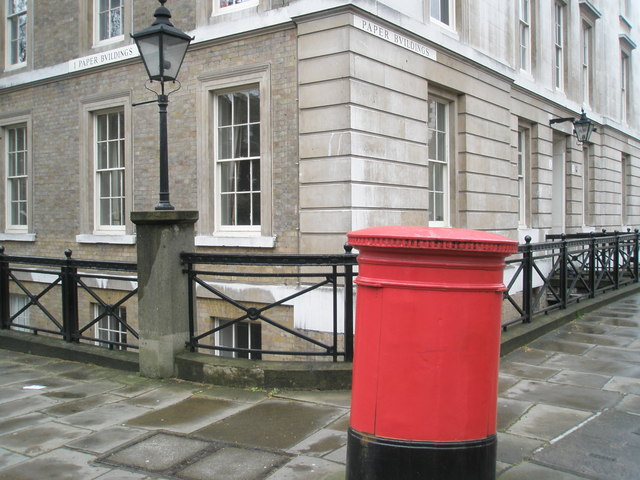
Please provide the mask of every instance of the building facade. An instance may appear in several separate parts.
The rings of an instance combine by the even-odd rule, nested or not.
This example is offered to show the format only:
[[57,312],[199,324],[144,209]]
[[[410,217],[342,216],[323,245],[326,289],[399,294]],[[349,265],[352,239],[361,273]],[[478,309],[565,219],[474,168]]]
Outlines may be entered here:
[[[339,253],[349,231],[377,225],[424,225],[489,230],[522,241],[527,234],[539,242],[549,233],[635,228],[640,222],[640,63],[636,47],[640,40],[640,6],[630,0],[193,0],[167,3],[176,26],[194,36],[169,104],[170,201],[180,210],[199,210],[196,245],[202,252]],[[150,25],[156,0],[0,0],[4,28],[0,41],[0,179],[0,241],[8,253],[58,257],[70,247],[78,258],[135,259],[135,231],[130,211],[154,209],[158,195],[158,126],[155,105],[133,105],[156,97],[144,88],[147,77],[130,34]],[[570,122],[549,124],[553,118],[578,117],[583,109],[598,128],[587,144],[577,144]]]

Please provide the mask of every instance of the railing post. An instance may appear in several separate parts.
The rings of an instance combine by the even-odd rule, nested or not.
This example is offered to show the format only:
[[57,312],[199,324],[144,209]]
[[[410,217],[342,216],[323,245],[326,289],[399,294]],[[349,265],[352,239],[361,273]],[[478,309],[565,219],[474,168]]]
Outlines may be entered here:
[[[354,353],[353,344],[354,337],[353,332],[353,266],[350,264],[345,264],[345,289],[344,293],[345,297],[344,302],[344,331],[345,361],[347,362],[352,362]],[[345,254],[350,255],[354,247],[347,244],[344,245]]]
[[596,255],[596,240],[595,233],[591,231],[590,235],[589,250],[589,287],[590,291],[589,298],[595,298],[595,285]]
[[188,285],[188,298],[189,334],[189,338],[187,344],[191,353],[196,351],[194,339],[195,335],[196,313],[196,307],[195,290],[196,292],[195,280],[192,273],[193,264],[188,261],[186,269]]
[[640,230],[636,228],[634,232],[635,234],[634,238],[633,253],[633,269],[634,283],[638,283],[640,281],[638,277],[640,272],[639,265],[638,256],[640,252],[639,244],[640,242]]
[[567,265],[568,261],[567,246],[566,234],[561,234],[560,256],[559,260],[560,264],[560,285],[559,285],[561,304],[561,309],[566,309],[567,303],[568,293],[568,289],[567,274],[568,270]]
[[614,233],[615,237],[614,248],[614,289],[619,289],[620,279],[620,261],[619,257],[620,253],[620,237],[619,239],[620,232],[616,231]]
[[532,284],[533,272],[533,265],[531,241],[532,239],[528,234],[525,238],[525,243],[523,251],[523,308],[524,316],[523,323],[530,323],[532,316],[532,304],[533,288]]
[[0,246],[0,328],[5,329],[10,328],[10,302],[9,279],[9,267],[4,254],[4,246]]
[[76,277],[77,273],[77,269],[71,266],[71,260],[72,250],[68,249],[64,252],[68,264],[62,267],[62,276],[61,280],[62,286],[62,302],[64,339],[68,342],[78,342],[77,334],[79,326],[78,317],[78,293]]

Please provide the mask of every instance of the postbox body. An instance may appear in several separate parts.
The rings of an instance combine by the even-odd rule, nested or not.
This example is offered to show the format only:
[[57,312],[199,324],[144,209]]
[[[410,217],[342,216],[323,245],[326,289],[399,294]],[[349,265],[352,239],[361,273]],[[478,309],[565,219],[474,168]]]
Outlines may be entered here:
[[[360,463],[377,450],[369,444],[398,445],[403,453],[415,446],[418,457],[408,462],[394,451],[381,450],[383,455],[397,456],[399,464],[415,463],[416,473],[395,470],[383,471],[389,460],[373,458],[376,473],[359,471],[368,469],[367,465],[348,469],[348,478],[382,478],[386,475],[400,475],[404,478],[438,478],[438,470],[447,470],[446,461],[455,464],[469,462],[464,453],[468,445],[485,465],[495,454],[497,393],[504,258],[517,250],[517,242],[494,234],[467,230],[419,227],[379,227],[352,232],[349,236],[349,244],[359,250],[358,264],[355,349],[350,434],[357,437],[356,446],[350,437],[348,458],[355,451],[355,463]],[[459,478],[488,478],[491,474],[475,477],[462,470]],[[482,468],[495,471],[495,458]],[[368,445],[365,452],[358,445],[364,441]],[[428,456],[421,465],[420,458],[426,451]],[[459,458],[451,451],[462,452],[464,458]],[[440,464],[426,472],[433,461]],[[471,461],[468,469],[478,470]],[[440,451],[447,451],[445,462]]]

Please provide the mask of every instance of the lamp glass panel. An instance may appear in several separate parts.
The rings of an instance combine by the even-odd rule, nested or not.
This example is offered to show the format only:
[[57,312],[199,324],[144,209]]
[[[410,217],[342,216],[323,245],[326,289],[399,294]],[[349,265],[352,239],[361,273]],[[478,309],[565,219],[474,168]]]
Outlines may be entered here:
[[163,57],[164,61],[163,70],[163,76],[165,80],[175,80],[178,74],[188,46],[190,42],[182,38],[172,36],[164,34],[162,42],[164,53]]

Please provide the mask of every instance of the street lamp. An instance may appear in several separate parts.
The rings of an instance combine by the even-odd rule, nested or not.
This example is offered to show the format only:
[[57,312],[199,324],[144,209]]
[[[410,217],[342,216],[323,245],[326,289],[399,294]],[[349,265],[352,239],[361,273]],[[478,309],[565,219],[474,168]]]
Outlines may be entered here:
[[168,96],[165,92],[165,82],[175,82],[188,47],[193,38],[173,26],[170,21],[171,13],[164,5],[167,0],[159,0],[161,5],[155,11],[154,15],[156,19],[151,26],[130,35],[136,43],[149,78],[151,82],[159,81],[161,86],[160,93],[156,92],[160,119],[160,187],[159,202],[155,208],[157,210],[174,210],[169,200],[168,155],[167,132],[167,118]]
[[563,122],[572,122],[574,129],[574,133],[579,144],[586,142],[588,142],[591,135],[596,129],[592,121],[587,116],[583,108],[579,120],[572,117],[552,119],[549,123],[550,125]]

